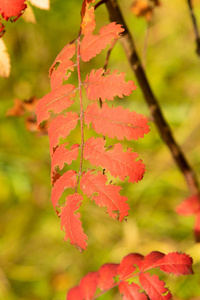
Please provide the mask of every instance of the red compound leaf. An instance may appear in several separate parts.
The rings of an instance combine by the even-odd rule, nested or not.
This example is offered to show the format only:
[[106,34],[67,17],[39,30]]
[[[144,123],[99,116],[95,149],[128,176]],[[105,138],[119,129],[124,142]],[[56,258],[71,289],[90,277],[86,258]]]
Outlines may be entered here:
[[91,73],[86,76],[85,82],[84,82],[88,99],[95,101],[95,100],[99,100],[101,98],[102,101],[108,100],[113,101],[115,96],[122,98],[131,94],[136,88],[133,81],[130,81],[126,82],[125,79],[125,73],[123,73],[117,74],[119,70],[115,70],[110,75],[110,70],[108,70],[105,74],[103,68],[100,69],[96,70],[92,70]]
[[93,197],[90,199],[94,200],[96,204],[100,207],[107,207],[107,212],[111,217],[115,218],[117,217],[117,213],[113,213],[113,211],[117,211],[119,214],[119,220],[121,221],[128,215],[128,211],[130,208],[126,201],[129,200],[125,197],[120,195],[119,193],[121,189],[121,187],[109,184],[106,184],[107,180],[107,177],[100,172],[96,175],[90,171],[83,175],[83,176],[81,180],[81,188],[85,194],[89,197]]
[[87,247],[87,242],[86,244],[87,237],[83,232],[82,224],[80,220],[80,213],[75,213],[79,208],[83,199],[81,195],[80,195],[76,193],[72,195],[70,195],[66,198],[66,202],[64,207],[61,207],[61,211],[60,215],[61,221],[61,228],[65,230],[66,234],[64,238],[64,240],[68,240],[69,239],[71,244],[76,246],[81,251]]

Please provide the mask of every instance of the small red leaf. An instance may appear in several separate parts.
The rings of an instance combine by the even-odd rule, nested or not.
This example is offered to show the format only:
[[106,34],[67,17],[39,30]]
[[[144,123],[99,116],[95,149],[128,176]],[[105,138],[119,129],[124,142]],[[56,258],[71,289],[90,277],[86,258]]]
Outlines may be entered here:
[[193,261],[191,257],[188,255],[184,253],[179,253],[175,252],[177,253],[170,253],[166,255],[164,255],[161,259],[156,262],[157,266],[163,271],[167,273],[171,273],[177,276],[182,275],[184,275],[193,274],[192,265]]
[[172,298],[172,296],[169,290],[165,286],[165,282],[161,281],[157,275],[153,275],[152,277],[149,273],[141,273],[139,276],[139,278],[140,282],[146,293],[151,300],[168,300]]
[[24,0],[1,0],[0,3],[0,13],[5,20],[7,20],[11,17],[20,17],[21,13],[22,15],[23,10],[25,10],[27,6],[24,2],[26,1]]
[[64,229],[66,233],[64,240],[65,240],[69,239],[71,244],[76,246],[79,250],[86,249],[87,245],[86,241],[84,240],[87,240],[87,236],[84,233],[82,228],[82,224],[80,220],[80,213],[75,213],[79,208],[83,199],[81,195],[80,195],[76,193],[72,195],[70,195],[66,198],[66,202],[64,207],[61,207],[61,212],[60,216],[61,220],[61,229],[65,228]]
[[86,300],[90,300],[94,295],[97,287],[98,281],[98,275],[99,277],[98,271],[94,272],[91,272],[89,273],[81,279],[80,285],[79,285],[82,292],[83,298]]
[[79,145],[77,144],[72,146],[70,150],[66,148],[67,143],[59,146],[58,146],[52,156],[51,168],[51,172],[52,174],[54,170],[57,165],[60,169],[60,170],[64,167],[64,163],[69,165],[73,162],[72,161],[77,159],[78,155]]
[[67,85],[63,85],[56,89],[55,89],[40,99],[36,108],[37,119],[37,123],[38,125],[43,121],[49,118],[50,114],[50,111],[52,111],[56,114],[62,113],[61,112],[65,109],[66,109],[71,106],[74,102],[75,101],[70,99],[74,97],[75,97],[75,93],[76,89],[74,85],[68,84]]
[[98,287],[102,290],[107,290],[109,289],[113,286],[114,282],[114,277],[117,276],[117,270],[119,265],[118,264],[106,263],[108,264],[104,264],[99,270],[98,285]]
[[147,300],[147,296],[143,293],[141,293],[138,291],[142,288],[140,286],[134,283],[129,284],[128,282],[124,281],[119,283],[119,288],[120,294],[123,294],[123,300]]
[[136,266],[139,266],[140,262],[145,258],[143,256],[137,253],[131,253],[123,258],[119,266],[118,271],[118,272],[120,279],[124,279],[123,280],[127,278],[136,270]]
[[98,54],[108,45],[113,41],[111,40],[118,38],[119,36],[124,30],[120,24],[115,24],[117,23],[113,22],[101,28],[99,32],[99,35],[92,35],[92,31],[94,30],[95,26],[94,22],[92,19],[92,14],[90,14],[90,27],[86,27],[84,31],[82,32],[85,34],[82,40],[81,45],[80,51],[82,60],[85,62],[96,56]]
[[94,30],[96,26],[95,20],[94,7],[92,7],[87,9],[86,8],[81,24],[82,34],[87,35],[87,34],[91,34]]
[[76,172],[72,170],[70,170],[68,171],[60,177],[59,177],[54,186],[52,189],[51,200],[55,210],[55,208],[58,203],[58,201],[62,194],[66,188],[73,188],[75,187],[77,182],[76,177]]
[[164,257],[165,257],[165,254],[162,253],[157,251],[154,251],[149,254],[145,256],[144,260],[139,264],[139,270],[143,272],[152,268],[157,267],[157,261],[158,261]]
[[99,171],[97,175],[90,173],[92,172],[86,172],[88,173],[84,174],[81,180],[81,188],[85,194],[89,197],[92,197],[92,200],[95,200],[95,203],[101,207],[107,207],[107,211],[110,216],[116,219],[117,215],[117,214],[112,212],[114,211],[118,211],[119,213],[119,220],[121,221],[128,215],[128,211],[130,208],[126,201],[129,200],[125,197],[120,195],[119,193],[121,189],[121,187],[109,184],[106,184],[107,180],[107,177],[100,172]]
[[90,106],[88,106],[84,114],[84,119],[85,123],[89,125],[90,121],[94,129],[97,133],[105,135],[107,134],[109,138],[116,138],[122,141],[125,137],[128,141],[133,139],[136,140],[139,138],[143,138],[145,133],[146,135],[149,131],[149,127],[147,124],[148,120],[143,115],[137,114],[135,111],[131,112],[127,109],[123,109],[123,108],[119,106],[115,108],[111,108],[106,104],[104,102],[102,108],[99,108],[98,103],[94,103]]
[[104,72],[103,68],[96,70],[92,70],[90,74],[87,75],[85,80],[84,85],[85,86],[88,99],[93,100],[97,100],[101,98],[102,101],[109,100],[113,101],[115,96],[122,98],[131,94],[134,89],[135,91],[136,87],[133,81],[131,81],[125,82],[125,73],[123,73],[117,74],[119,70],[114,70],[113,73],[109,74],[111,72],[108,70],[105,75]]
[[67,300],[84,300],[84,298],[82,294],[82,292],[79,286],[74,286],[76,287],[71,288],[68,292],[66,299]]
[[195,214],[199,211],[200,211],[200,198],[197,194],[186,199],[176,208],[176,212],[181,215],[185,215],[186,216],[190,215]]
[[[66,75],[68,70],[74,71],[74,64],[70,59],[74,56],[76,48],[74,43],[71,44],[67,44],[58,55],[54,61],[49,71],[50,78],[51,84],[51,88],[53,89],[57,88],[63,83],[63,79],[66,80],[68,79],[71,73],[70,73],[67,75]],[[58,65],[56,69],[56,64],[59,63],[59,67]]]
[[76,126],[78,122],[78,119],[79,117],[77,113],[67,112],[66,115],[59,115],[52,121],[48,130],[49,135],[50,149],[50,153],[53,153],[53,148],[55,148],[58,144],[61,137],[65,139],[69,134]]
[[121,144],[115,144],[112,150],[105,151],[105,140],[102,138],[96,138],[92,137],[85,142],[84,154],[84,158],[88,160],[93,165],[101,166],[103,168],[110,171],[111,175],[115,177],[119,176],[120,179],[123,180],[129,175],[129,182],[137,182],[142,179],[145,171],[145,166],[141,160],[136,161],[138,154],[134,152],[129,148],[124,152]]

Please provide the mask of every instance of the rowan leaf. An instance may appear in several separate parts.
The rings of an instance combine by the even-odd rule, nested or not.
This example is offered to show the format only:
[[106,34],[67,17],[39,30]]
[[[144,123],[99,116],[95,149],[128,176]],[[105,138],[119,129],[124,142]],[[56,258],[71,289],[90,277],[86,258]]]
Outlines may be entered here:
[[115,177],[119,176],[120,180],[125,180],[126,177],[129,176],[129,182],[137,182],[142,179],[143,175],[145,171],[145,166],[141,160],[136,161],[138,154],[134,152],[129,147],[125,153],[121,144],[115,144],[112,150],[106,150],[104,146],[105,146],[105,140],[102,138],[96,138],[92,137],[85,142],[84,153],[84,158],[88,160],[92,165],[100,166],[105,169],[110,171],[111,175]]
[[65,206],[61,208],[60,219],[61,217],[61,229],[64,229],[66,234],[64,238],[64,240],[68,240],[69,239],[71,244],[74,245],[80,250],[86,249],[87,245],[86,241],[87,237],[84,233],[82,228],[82,224],[80,220],[81,213],[75,213],[79,208],[83,199],[81,195],[80,195],[76,193],[75,194],[67,196],[65,204]]
[[122,299],[125,300],[146,300],[148,299],[146,295],[143,293],[139,292],[141,289],[142,288],[138,285],[134,283],[129,284],[128,282],[124,281],[123,281],[119,283],[119,288],[120,294],[124,294],[123,295]]
[[99,100],[101,98],[102,101],[109,100],[113,101],[115,96],[122,98],[131,94],[134,89],[135,91],[136,87],[133,81],[131,81],[125,82],[125,73],[123,73],[117,74],[119,70],[115,70],[111,74],[109,69],[105,74],[103,68],[101,68],[97,70],[92,70],[90,74],[87,75],[85,80],[84,83],[84,87],[85,87],[88,99],[95,101],[95,100]]
[[[73,71],[74,71],[74,62],[70,60],[75,54],[76,48],[74,43],[69,43],[63,48],[54,61],[49,71],[51,86],[52,90],[57,88],[63,84],[63,80],[67,80],[70,76],[71,75],[70,71],[67,75],[68,70]],[[59,64],[58,66],[56,65]]]
[[144,257],[144,259],[140,262],[139,267],[140,271],[144,272],[145,271],[155,267],[157,267],[157,261],[158,261],[164,257],[165,255],[163,253],[156,251],[154,251]]
[[92,298],[94,295],[97,288],[99,274],[97,270],[96,272],[90,272],[81,279],[80,285],[79,285],[84,299],[87,300],[92,299]]
[[102,108],[99,108],[98,103],[93,103],[92,105],[88,106],[84,114],[84,119],[85,123],[89,126],[90,122],[91,122],[94,129],[98,134],[106,135],[110,138],[116,138],[122,141],[125,137],[128,141],[133,139],[136,140],[139,138],[143,138],[145,133],[146,135],[149,131],[149,127],[147,124],[148,120],[143,115],[132,112],[128,109],[124,109],[120,106],[114,108],[110,108],[107,104],[103,103]]
[[52,174],[54,170],[57,165],[60,169],[61,170],[64,166],[66,164],[70,165],[74,159],[75,160],[76,160],[78,156],[79,144],[72,145],[71,149],[70,150],[65,147],[68,145],[68,142],[57,147],[53,154],[52,155],[51,170]]
[[89,4],[85,4],[87,5],[87,9],[85,9],[85,12],[83,17],[82,20],[81,24],[82,34],[87,35],[87,34],[91,34],[94,30],[96,26],[94,10],[94,7],[90,7],[89,9]]
[[80,186],[83,191],[88,197],[92,197],[91,200],[94,200],[96,204],[100,207],[107,207],[107,213],[113,218],[117,218],[118,214],[113,212],[113,211],[117,211],[119,214],[119,221],[121,221],[128,215],[128,211],[130,208],[126,201],[129,200],[125,197],[120,195],[119,193],[122,188],[118,186],[109,184],[106,184],[107,180],[107,177],[100,172],[96,175],[90,171],[86,173],[85,173],[81,179],[81,184]]
[[[26,8],[27,6],[24,2],[26,1],[24,0],[1,0],[0,3],[0,13],[5,20],[7,20],[11,17],[14,17],[19,18],[23,12]],[[16,19],[13,20],[16,21]]]
[[186,199],[176,208],[176,212],[181,215],[190,216],[188,215],[196,214],[199,210],[200,212],[200,197],[198,195],[194,195]]
[[139,279],[142,286],[148,296],[151,300],[168,300],[172,298],[172,296],[169,290],[165,286],[165,282],[161,281],[157,275],[153,275],[152,277],[149,273],[142,273],[139,275]]
[[84,298],[81,290],[79,286],[74,286],[76,287],[71,288],[68,293],[67,296],[66,300],[78,300],[76,299],[80,300],[84,300]]
[[53,153],[54,146],[55,148],[59,142],[59,140],[62,136],[62,138],[66,138],[69,134],[76,126],[78,122],[79,117],[77,113],[67,112],[66,115],[59,115],[54,119],[52,121],[48,130],[49,136],[50,148],[50,152]]
[[66,188],[74,188],[76,185],[77,181],[76,176],[76,172],[73,170],[69,170],[60,177],[56,182],[53,188],[52,189],[51,200],[54,207],[54,210],[57,205],[58,205],[58,201],[62,194]]
[[108,263],[106,264],[105,264],[99,269],[98,286],[101,290],[107,290],[111,288],[113,286],[114,282],[114,277],[117,276],[117,270],[119,265],[118,264]]
[[140,254],[136,253],[130,253],[130,254],[124,257],[120,263],[118,270],[119,278],[124,280],[128,278],[136,269],[139,265],[140,263],[144,258],[145,257]]
[[76,96],[75,95],[76,89],[74,85],[68,84],[67,85],[63,85],[53,90],[42,98],[40,99],[36,108],[37,120],[37,124],[39,125],[42,121],[47,120],[50,116],[50,111],[52,111],[56,114],[58,114],[72,105],[75,101],[71,99]]
[[192,265],[193,261],[192,258],[184,253],[179,253],[175,252],[177,253],[170,253],[166,255],[164,255],[161,259],[156,262],[159,268],[163,271],[167,273],[171,273],[177,276],[184,275],[193,274]]
[[83,33],[85,34],[82,40],[80,49],[81,59],[85,62],[89,61],[90,59],[94,57],[102,51],[108,45],[113,41],[111,40],[118,38],[119,36],[124,30],[120,24],[115,24],[117,23],[113,22],[101,28],[99,32],[99,35],[93,35],[92,32],[94,30],[95,26],[94,20],[92,18],[92,12],[91,10],[88,14],[90,19],[90,24],[84,28],[83,29]]

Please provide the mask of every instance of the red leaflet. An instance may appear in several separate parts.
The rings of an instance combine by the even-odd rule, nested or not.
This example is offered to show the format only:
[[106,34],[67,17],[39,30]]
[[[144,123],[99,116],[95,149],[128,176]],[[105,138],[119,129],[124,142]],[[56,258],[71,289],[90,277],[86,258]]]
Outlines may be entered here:
[[[80,54],[81,52],[81,59],[85,62],[89,61],[90,59],[94,57],[98,54],[108,45],[113,41],[111,40],[118,38],[119,36],[124,30],[121,25],[117,24],[114,22],[109,24],[105,26],[100,29],[99,35],[93,35],[92,36],[91,31],[94,27],[94,22],[90,22],[89,27],[88,25],[82,33],[86,32],[87,34],[83,37],[81,45]],[[90,19],[92,19],[92,17],[90,14]],[[89,12],[92,13],[92,11]]]
[[106,135],[110,138],[116,138],[122,141],[125,137],[128,140],[143,138],[145,133],[146,135],[149,131],[149,127],[147,124],[148,120],[143,115],[132,112],[128,109],[124,109],[119,106],[115,108],[110,108],[107,104],[103,103],[102,108],[99,108],[98,104],[94,103],[92,105],[88,106],[84,114],[84,119],[89,128],[89,123],[91,122],[94,129],[97,133],[101,134]]
[[145,257],[143,261],[141,261],[140,265],[139,263],[139,267],[140,271],[144,271],[143,272],[150,269],[158,266],[157,261],[161,261],[159,260],[162,259],[165,255],[163,253],[156,251],[154,251],[152,252],[146,256]]
[[160,269],[165,272],[167,273],[171,273],[177,276],[182,275],[184,275],[193,274],[192,265],[193,260],[192,259],[190,256],[183,253],[170,253],[166,255],[165,255],[159,260],[156,262]]
[[177,207],[176,212],[181,215],[189,215],[196,214],[199,210],[200,212],[200,200],[199,196],[195,195],[186,199]]
[[61,207],[61,212],[60,216],[61,220],[61,229],[65,228],[64,229],[66,233],[64,240],[70,239],[71,244],[76,246],[79,250],[86,249],[87,245],[86,240],[87,240],[87,236],[83,233],[82,224],[80,220],[80,213],[75,214],[75,213],[79,208],[83,199],[82,196],[76,193],[77,194],[70,195],[66,198],[66,202],[64,207]]
[[81,24],[82,34],[87,35],[87,34],[91,34],[94,30],[96,26],[95,20],[94,7],[93,7],[86,9]]
[[77,159],[78,155],[79,144],[76,144],[72,146],[70,150],[66,148],[66,145],[69,143],[66,143],[59,146],[58,146],[52,156],[51,168],[51,172],[53,172],[53,171],[57,165],[60,169],[60,170],[63,168],[65,163],[69,165],[73,162],[72,161]]
[[112,286],[114,283],[114,277],[117,276],[117,270],[119,265],[117,264],[107,263],[109,264],[105,264],[99,269],[98,286],[101,290],[107,290],[112,287]]
[[118,211],[119,213],[119,219],[121,222],[124,218],[124,217],[128,216],[128,211],[130,208],[126,201],[129,200],[125,197],[124,197],[119,194],[121,187],[109,184],[108,185],[106,184],[107,180],[107,177],[100,172],[96,175],[90,171],[83,175],[83,176],[81,180],[81,188],[85,194],[89,197],[92,197],[92,200],[95,200],[95,203],[101,207],[107,207],[107,212],[111,217],[116,218],[117,218],[117,213],[113,213],[113,211]]
[[80,300],[84,300],[84,298],[82,294],[82,292],[79,286],[74,286],[76,287],[71,288],[68,293],[66,299],[67,300],[75,300],[79,299]]
[[68,171],[59,178],[56,182],[52,190],[51,199],[52,203],[54,207],[55,208],[58,203],[58,201],[62,194],[66,188],[74,188],[76,184],[76,172],[72,170],[71,170],[69,171]]
[[120,179],[123,180],[129,175],[129,182],[137,182],[142,179],[145,169],[145,167],[141,160],[135,161],[138,156],[138,154],[134,152],[130,152],[133,150],[129,147],[126,152],[123,152],[122,144],[115,144],[113,149],[105,151],[105,140],[102,138],[97,138],[97,140],[93,137],[86,141],[84,151],[84,158],[88,160],[91,164],[95,165],[100,166],[105,169],[110,171],[111,175],[115,177],[119,176]]
[[49,136],[50,148],[50,152],[53,153],[53,149],[59,142],[59,140],[62,136],[62,138],[66,138],[69,134],[76,126],[78,122],[78,116],[76,113],[68,112],[67,111],[66,115],[60,115],[58,116],[52,121],[50,126],[48,130]]
[[[97,287],[99,274],[96,270],[96,272],[91,272],[87,274],[87,275],[83,277],[80,283],[80,288],[84,299],[87,300],[91,299],[94,295]],[[79,299],[78,297],[77,299]]]
[[[56,58],[51,67],[49,71],[51,86],[52,90],[57,88],[63,83],[63,79],[66,80],[68,79],[71,74],[70,72],[68,75],[66,75],[68,70],[74,71],[74,64],[70,59],[74,56],[76,49],[74,42],[73,44],[67,44],[62,50]],[[59,62],[59,67],[58,65],[56,69],[56,64],[58,64]]]
[[140,262],[145,258],[143,256],[137,253],[131,253],[123,258],[119,266],[118,271],[118,272],[120,279],[124,279],[124,280],[130,277],[131,274],[135,271],[137,266],[139,266]]
[[49,118],[50,116],[50,111],[52,111],[56,114],[62,113],[61,112],[65,109],[66,109],[71,106],[74,102],[71,98],[75,97],[75,93],[76,89],[75,86],[71,85],[72,84],[69,84],[58,87],[57,89],[52,90],[49,94],[45,95],[42,99],[40,99],[36,108],[37,119],[37,123],[38,125],[43,121]]
[[172,298],[172,296],[169,290],[165,286],[165,282],[161,281],[157,275],[153,275],[152,277],[149,273],[142,273],[139,275],[139,279],[141,284],[148,296],[151,300],[168,300]]
[[108,70],[105,74],[103,68],[100,69],[96,70],[92,70],[91,73],[86,76],[85,82],[84,82],[88,99],[93,100],[97,100],[101,98],[102,101],[109,100],[113,101],[115,96],[122,98],[131,94],[133,90],[137,89],[136,88],[133,81],[131,81],[125,82],[125,73],[123,73],[117,74],[119,70],[115,70],[110,75],[110,70]]
[[189,216],[190,215],[194,215],[196,219],[194,229],[194,233],[196,241],[196,242],[200,242],[200,197],[199,195],[195,195],[188,198],[184,201],[176,208],[176,212],[181,215]]
[[[1,0],[0,3],[0,13],[5,20],[7,20],[11,17],[15,17],[19,18],[22,13],[23,10],[25,10],[27,6],[24,2],[26,1],[24,0]],[[16,19],[15,20],[16,22]]]
[[148,299],[146,295],[144,293],[140,293],[141,287],[138,285],[134,283],[129,284],[128,282],[124,281],[119,284],[119,290],[122,295],[123,293],[123,300],[146,300]]

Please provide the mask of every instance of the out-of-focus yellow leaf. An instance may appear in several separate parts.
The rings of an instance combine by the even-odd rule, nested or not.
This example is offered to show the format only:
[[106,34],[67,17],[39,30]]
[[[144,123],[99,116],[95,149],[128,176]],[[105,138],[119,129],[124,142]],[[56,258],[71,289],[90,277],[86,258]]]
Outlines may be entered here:
[[29,0],[31,4],[41,9],[49,10],[50,6],[50,1],[48,0]]
[[10,73],[11,66],[10,63],[10,58],[6,48],[5,44],[1,38],[0,41],[0,76],[3,77],[9,77]]
[[22,17],[26,22],[36,24],[36,20],[35,15],[31,6],[29,5],[27,5],[27,8],[23,14]]

